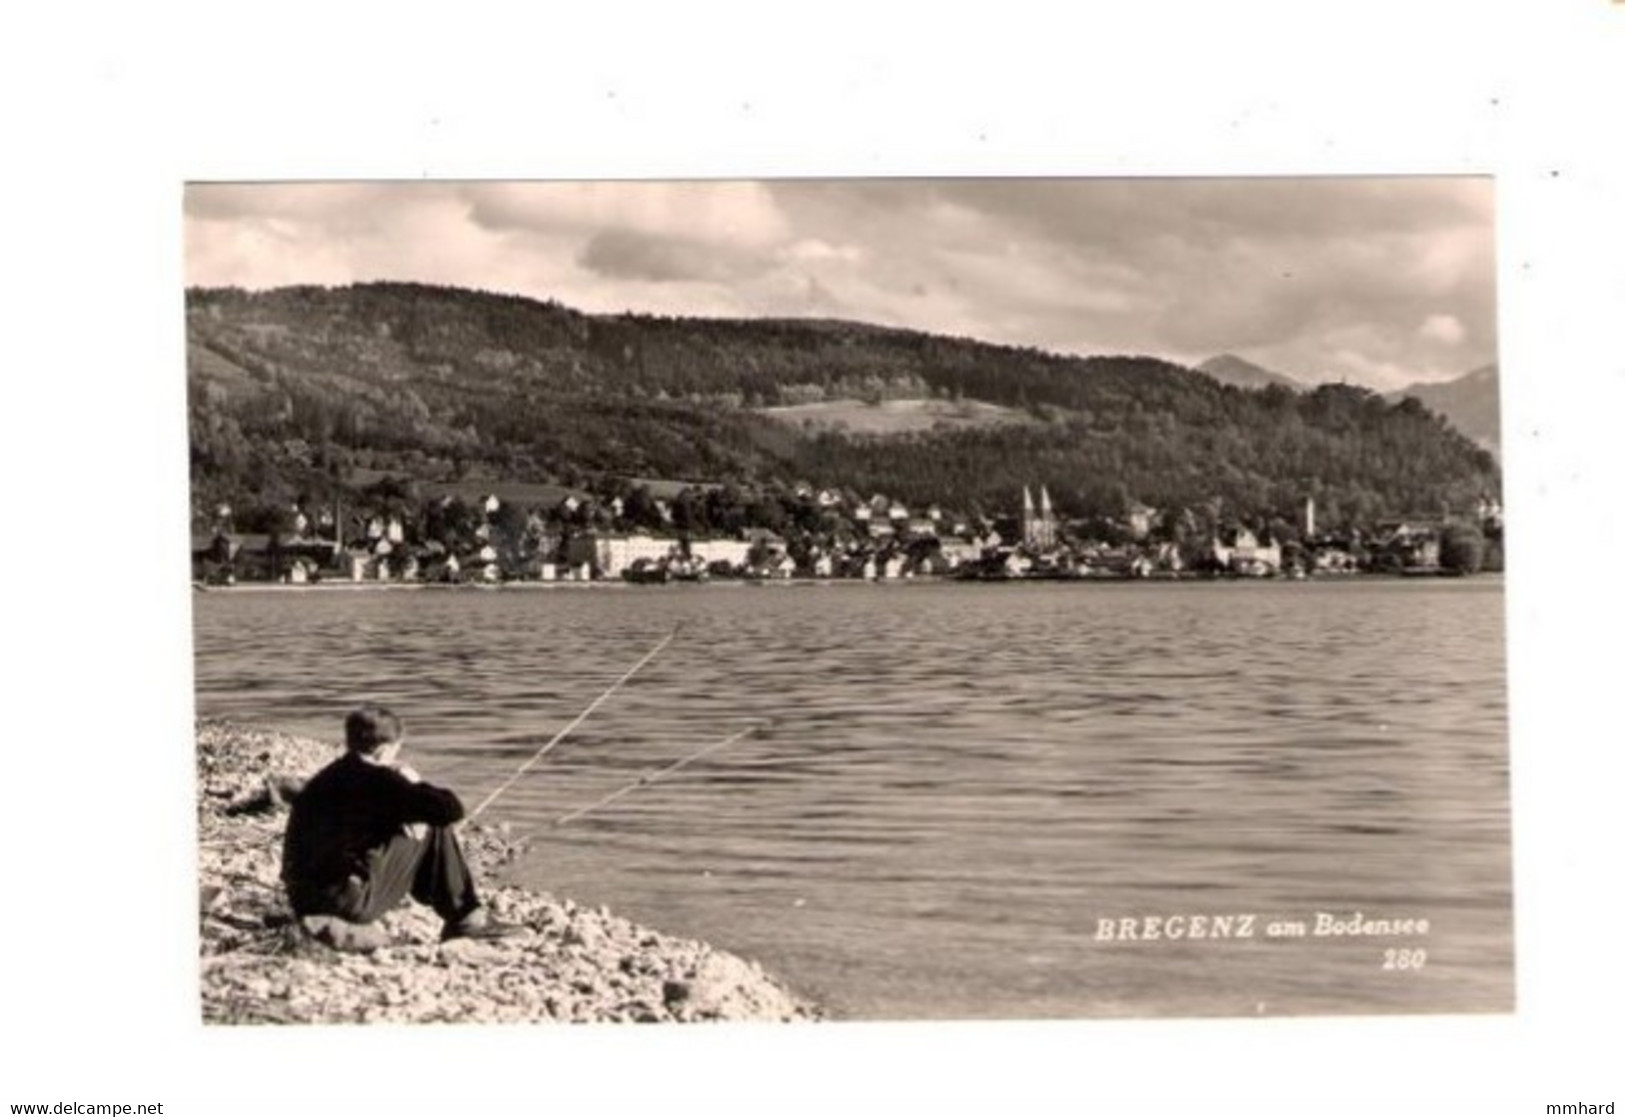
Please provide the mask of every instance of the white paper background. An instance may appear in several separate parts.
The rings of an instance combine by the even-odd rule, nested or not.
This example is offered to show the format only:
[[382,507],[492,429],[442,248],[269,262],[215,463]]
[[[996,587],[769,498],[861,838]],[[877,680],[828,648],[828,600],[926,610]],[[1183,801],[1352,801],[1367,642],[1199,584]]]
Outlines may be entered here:
[[[165,1114],[524,1112],[638,1101],[677,1112],[967,1111],[1243,1111],[1543,1113],[1546,1103],[1625,1101],[1614,1036],[1621,1006],[1620,643],[1620,416],[1625,413],[1625,183],[1616,118],[1625,106],[1625,4],[1578,0],[1310,4],[1259,0],[1060,6],[1008,3],[944,11],[869,4],[508,5],[38,5],[7,20],[3,62],[5,390],[7,740],[0,1103],[165,1101]],[[184,179],[916,175],[1494,172],[1499,184],[1520,1007],[1513,1017],[977,1025],[669,1028],[203,1029],[197,1020],[180,193]]]

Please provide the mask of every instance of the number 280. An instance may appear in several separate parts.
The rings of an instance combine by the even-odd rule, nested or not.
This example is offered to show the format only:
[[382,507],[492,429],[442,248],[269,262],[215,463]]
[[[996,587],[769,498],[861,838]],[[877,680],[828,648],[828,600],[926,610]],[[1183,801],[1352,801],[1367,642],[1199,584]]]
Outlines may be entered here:
[[1427,959],[1426,950],[1421,948],[1390,948],[1384,951],[1382,969],[1394,971],[1409,971],[1420,970],[1425,966]]

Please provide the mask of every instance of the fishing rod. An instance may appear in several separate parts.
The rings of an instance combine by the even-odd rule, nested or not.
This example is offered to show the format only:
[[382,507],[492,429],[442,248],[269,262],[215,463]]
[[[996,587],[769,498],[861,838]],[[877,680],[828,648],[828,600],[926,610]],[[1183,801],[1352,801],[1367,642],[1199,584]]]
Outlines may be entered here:
[[771,721],[764,719],[748,726],[723,739],[711,742],[702,748],[678,760],[657,769],[647,771],[635,780],[593,803],[568,813],[555,820],[554,826],[562,826],[591,812],[599,809],[642,787],[649,785],[664,776],[707,754],[724,748],[771,725]]
[[676,636],[681,626],[679,624],[636,663],[601,693],[583,710],[530,757],[502,784],[485,797],[466,817],[468,822],[474,820],[493,802],[504,793],[598,707],[648,663],[654,659]]

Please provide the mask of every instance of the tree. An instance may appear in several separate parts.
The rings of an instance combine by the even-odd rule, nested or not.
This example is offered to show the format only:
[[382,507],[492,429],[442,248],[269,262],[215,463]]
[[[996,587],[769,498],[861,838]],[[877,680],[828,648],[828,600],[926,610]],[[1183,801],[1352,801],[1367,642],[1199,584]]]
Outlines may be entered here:
[[659,528],[663,522],[658,506],[646,484],[638,484],[630,489],[629,493],[624,497],[622,516],[625,521],[642,528]]
[[1452,523],[1445,527],[1440,539],[1440,565],[1447,571],[1458,574],[1474,574],[1482,570],[1486,549],[1485,539],[1478,528],[1470,524]]
[[426,538],[439,542],[455,552],[470,545],[481,517],[472,507],[458,497],[432,502],[426,507],[424,529]]
[[529,518],[516,502],[505,501],[498,505],[498,511],[490,518],[493,540],[510,566],[517,566],[524,557]]
[[686,487],[677,494],[672,504],[673,525],[678,532],[685,534],[706,534],[709,529],[706,504],[703,495],[693,487]]
[[763,527],[776,532],[784,532],[790,519],[779,494],[770,491],[758,494],[746,504],[745,509],[748,523],[753,526]]
[[[1309,489],[1327,528],[1470,502],[1499,486],[1495,462],[1413,400],[1395,407],[1366,389],[1331,384],[1306,392],[1236,390],[1152,358],[1074,358],[944,336],[815,323],[706,321],[638,315],[592,320],[555,305],[443,288],[369,283],[355,288],[262,292],[190,291],[187,296],[188,385],[193,494],[248,509],[307,489],[378,510],[389,494],[356,492],[375,471],[428,484],[452,479],[535,480],[543,469],[571,489],[595,473],[734,482],[745,491],[709,501],[700,490],[672,514],[679,531],[729,531],[745,517],[776,521],[778,514],[753,494],[801,477],[820,488],[884,491],[909,503],[1008,512],[1024,484],[1067,496],[1064,514],[1119,516],[1127,495],[1164,509],[1197,508],[1210,497],[1223,497],[1226,516],[1260,524],[1275,515],[1294,523]],[[801,430],[719,406],[726,399],[788,402],[855,395],[934,397],[1013,408],[1050,420],[872,437]],[[616,485],[627,524],[655,526],[632,485]],[[811,531],[812,517],[782,490],[777,497],[788,517]],[[1484,562],[1492,563],[1496,534],[1489,531]]]

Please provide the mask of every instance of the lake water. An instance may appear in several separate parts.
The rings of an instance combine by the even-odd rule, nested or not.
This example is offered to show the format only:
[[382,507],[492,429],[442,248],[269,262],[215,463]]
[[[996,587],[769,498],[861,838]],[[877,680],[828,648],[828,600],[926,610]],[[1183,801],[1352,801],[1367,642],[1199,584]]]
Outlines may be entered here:
[[[670,631],[677,638],[490,808],[487,816],[538,834],[515,879],[752,957],[844,1018],[1000,1018],[1508,1011],[1513,992],[1503,598],[1499,579],[1283,583],[711,586],[360,591],[239,589],[194,595],[198,712],[336,740],[344,713],[359,700],[383,701],[403,714],[416,767],[474,805]],[[1197,915],[1255,915],[1252,937],[1102,942],[1099,921]],[[558,818],[746,726],[770,718],[768,727],[564,827]],[[1428,931],[1387,938],[1313,935],[1318,912],[1343,921],[1358,912],[1371,919],[1427,919]],[[1292,921],[1307,925],[1305,937],[1266,935]]]

